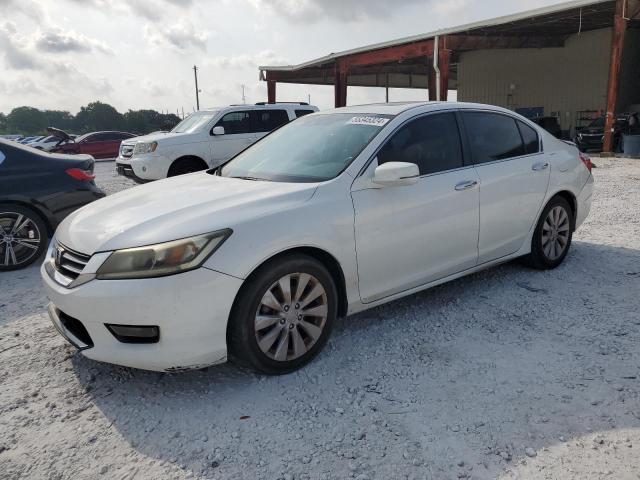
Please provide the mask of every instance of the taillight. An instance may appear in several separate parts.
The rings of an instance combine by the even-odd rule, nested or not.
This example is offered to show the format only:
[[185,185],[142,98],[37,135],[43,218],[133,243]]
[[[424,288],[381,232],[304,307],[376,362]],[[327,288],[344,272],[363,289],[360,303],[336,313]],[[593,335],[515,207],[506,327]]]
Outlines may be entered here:
[[592,171],[593,165],[589,156],[589,155],[586,154],[580,151],[579,156],[581,160],[589,171],[590,172]]
[[94,180],[95,176],[81,169],[77,168],[71,168],[66,170],[66,173],[73,178],[79,181],[88,182]]

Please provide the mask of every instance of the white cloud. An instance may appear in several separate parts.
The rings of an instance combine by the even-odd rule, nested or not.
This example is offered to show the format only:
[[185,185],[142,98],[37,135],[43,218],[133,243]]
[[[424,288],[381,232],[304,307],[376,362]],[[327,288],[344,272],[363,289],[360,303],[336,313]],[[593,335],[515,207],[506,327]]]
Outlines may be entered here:
[[345,22],[352,22],[360,20],[373,18],[382,19],[387,18],[401,12],[402,8],[411,5],[426,4],[429,0],[397,0],[393,1],[385,0],[246,0],[258,10],[266,8],[292,21],[303,21],[311,23],[323,18],[333,19]]
[[36,34],[34,40],[35,47],[41,52],[56,53],[87,53],[93,51],[97,51],[108,54],[113,54],[113,50],[104,43],[100,41],[75,32],[72,30],[64,30],[58,27],[54,27],[46,31],[41,31]]
[[157,46],[168,45],[179,51],[184,51],[190,48],[196,48],[205,51],[208,34],[204,31],[195,27],[189,20],[184,19],[170,26],[148,25],[144,26],[144,35],[147,41],[150,45]]
[[230,68],[235,69],[250,68],[257,69],[258,66],[265,65],[278,65],[290,63],[286,58],[279,56],[274,52],[270,50],[265,50],[254,54],[242,54],[227,56],[219,56],[211,58],[205,61],[205,66],[217,68],[222,68],[226,69]]

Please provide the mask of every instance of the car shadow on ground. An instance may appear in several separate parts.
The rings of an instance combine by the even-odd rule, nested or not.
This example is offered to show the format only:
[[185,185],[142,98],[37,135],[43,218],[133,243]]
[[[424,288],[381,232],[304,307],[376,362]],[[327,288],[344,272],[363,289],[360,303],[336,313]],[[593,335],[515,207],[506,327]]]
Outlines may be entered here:
[[283,377],[260,376],[231,364],[180,374],[153,373],[92,362],[77,354],[71,359],[76,376],[113,427],[141,454],[207,476],[227,478],[277,478],[283,472],[292,472],[297,478],[313,472],[326,472],[326,478],[345,478],[349,472],[363,471],[371,478],[396,478],[398,463],[416,476],[491,478],[530,454],[593,432],[640,428],[640,316],[640,251],[577,241],[565,263],[555,271],[537,272],[514,262],[473,275],[339,321],[327,346],[314,362],[302,370]]

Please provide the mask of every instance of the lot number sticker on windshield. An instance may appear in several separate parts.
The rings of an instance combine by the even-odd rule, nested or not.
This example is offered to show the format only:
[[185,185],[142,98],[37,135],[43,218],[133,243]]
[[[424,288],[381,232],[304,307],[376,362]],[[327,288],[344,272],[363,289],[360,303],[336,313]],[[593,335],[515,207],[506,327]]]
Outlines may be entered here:
[[385,124],[389,122],[388,118],[368,116],[358,116],[350,119],[348,124],[359,125],[368,125],[380,127],[384,126]]

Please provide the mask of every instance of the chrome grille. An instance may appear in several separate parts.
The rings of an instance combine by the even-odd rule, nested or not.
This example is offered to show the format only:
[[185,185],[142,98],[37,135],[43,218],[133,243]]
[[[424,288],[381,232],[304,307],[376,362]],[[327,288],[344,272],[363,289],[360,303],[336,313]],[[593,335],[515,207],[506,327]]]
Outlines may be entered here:
[[56,243],[55,250],[54,264],[57,271],[62,275],[74,281],[79,276],[90,259],[90,256],[72,250],[59,243]]
[[130,145],[122,144],[120,148],[120,156],[124,158],[130,158],[133,154],[134,149],[134,145]]

